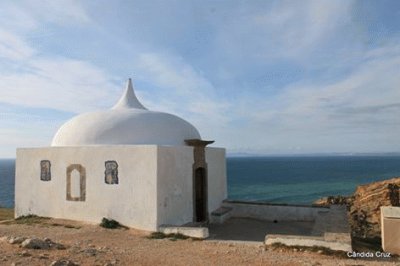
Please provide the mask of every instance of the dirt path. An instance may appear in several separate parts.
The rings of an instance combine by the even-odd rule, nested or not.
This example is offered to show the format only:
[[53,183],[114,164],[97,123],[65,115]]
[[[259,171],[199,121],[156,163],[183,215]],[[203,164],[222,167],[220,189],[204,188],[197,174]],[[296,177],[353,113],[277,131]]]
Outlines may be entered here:
[[400,261],[371,261],[347,259],[331,256],[322,255],[314,252],[295,251],[288,249],[265,250],[261,245],[232,243],[213,241],[201,241],[189,239],[182,240],[158,239],[148,239],[149,233],[131,229],[105,229],[99,226],[69,221],[52,219],[47,219],[20,224],[8,224],[0,223],[0,237],[21,236],[26,237],[49,238],[53,241],[65,245],[66,249],[62,250],[39,250],[22,248],[17,244],[13,245],[4,240],[0,242],[0,265],[50,265],[55,261],[62,259],[67,259],[80,265],[335,265],[400,265]]

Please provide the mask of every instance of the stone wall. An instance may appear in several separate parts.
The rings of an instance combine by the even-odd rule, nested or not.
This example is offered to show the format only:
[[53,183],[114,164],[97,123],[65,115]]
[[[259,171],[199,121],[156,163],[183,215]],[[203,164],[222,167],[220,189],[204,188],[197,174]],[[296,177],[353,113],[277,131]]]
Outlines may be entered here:
[[232,217],[244,217],[251,218],[260,219],[268,221],[315,221],[320,212],[328,212],[330,208],[324,207],[296,205],[275,204],[258,202],[253,202],[235,201],[225,200],[223,206],[232,209],[231,214]]

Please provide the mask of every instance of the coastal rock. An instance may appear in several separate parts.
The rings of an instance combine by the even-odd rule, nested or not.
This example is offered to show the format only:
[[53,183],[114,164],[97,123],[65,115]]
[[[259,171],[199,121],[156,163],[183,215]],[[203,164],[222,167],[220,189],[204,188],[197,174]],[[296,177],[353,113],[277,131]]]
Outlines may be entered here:
[[59,259],[61,260],[54,261],[49,265],[52,266],[78,266],[80,265],[69,260],[63,259]]
[[354,194],[354,199],[351,204],[349,212],[350,216],[350,223],[353,236],[364,238],[380,238],[381,233],[380,220],[380,206],[400,206],[399,192],[400,182],[400,177],[391,179],[358,186]]
[[0,236],[0,241],[3,242],[8,242],[10,238],[11,237],[5,236],[1,237]]
[[10,244],[20,244],[27,239],[26,237],[10,236],[4,236],[0,238],[0,241],[3,242],[8,242]]
[[344,205],[349,206],[351,205],[354,199],[354,197],[352,196],[343,196],[339,195],[337,196],[330,196],[319,199],[312,203],[314,204],[312,205],[321,206],[340,205]]
[[35,238],[29,238],[22,242],[21,247],[31,249],[49,249],[50,247],[49,243],[43,240]]
[[28,257],[32,256],[29,252],[25,251],[21,251],[23,252],[17,253],[18,256],[24,257]]
[[65,246],[61,244],[53,242],[51,239],[47,238],[46,238],[43,240],[36,238],[28,238],[22,242],[21,247],[31,249],[57,249],[62,250],[60,249],[65,249]]
[[89,248],[82,251],[83,252],[87,255],[90,256],[96,256],[98,252],[98,250],[94,248]]
[[26,240],[28,238],[24,237],[10,237],[8,241],[9,244],[20,244]]
[[40,254],[37,258],[46,260],[49,259],[49,254]]
[[117,264],[117,260],[113,260],[113,261],[105,263],[104,266],[112,266]]

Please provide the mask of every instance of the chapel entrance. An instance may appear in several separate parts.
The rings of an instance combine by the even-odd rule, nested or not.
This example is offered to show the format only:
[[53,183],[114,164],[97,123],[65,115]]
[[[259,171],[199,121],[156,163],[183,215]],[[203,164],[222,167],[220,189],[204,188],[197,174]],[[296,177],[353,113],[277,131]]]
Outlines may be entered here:
[[200,167],[195,170],[194,180],[195,210],[195,222],[205,222],[207,219],[207,186],[206,173],[205,168],[201,167]]
[[215,141],[207,141],[199,139],[185,139],[186,144],[193,147],[193,153],[194,159],[192,176],[193,194],[193,222],[198,223],[208,223],[208,173],[206,159],[205,147],[209,144],[213,143]]

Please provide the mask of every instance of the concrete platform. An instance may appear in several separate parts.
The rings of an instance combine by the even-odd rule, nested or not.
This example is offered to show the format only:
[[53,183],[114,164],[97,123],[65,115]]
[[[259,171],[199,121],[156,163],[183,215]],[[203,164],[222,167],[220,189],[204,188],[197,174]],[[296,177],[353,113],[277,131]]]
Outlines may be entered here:
[[327,241],[326,237],[310,236],[288,235],[267,235],[265,239],[265,245],[268,246],[276,243],[283,244],[289,246],[300,246],[311,247],[316,246],[328,248],[332,250],[347,251],[352,251],[351,244],[335,241]]
[[158,231],[165,234],[181,234],[185,236],[201,239],[204,239],[209,237],[209,231],[207,227],[186,226],[163,225],[159,227]]
[[291,246],[322,246],[333,250],[352,251],[350,227],[348,223],[347,212],[345,206],[332,205],[328,212],[321,212],[317,217],[309,236],[292,235],[272,234],[267,235],[265,239],[265,245],[271,245],[275,243],[279,243]]
[[209,224],[209,239],[216,240],[245,241],[255,241],[263,243],[266,234],[275,234],[298,235],[310,235],[314,226],[314,222],[283,221],[276,223],[258,219],[250,218],[230,218],[222,224]]
[[[285,221],[280,220],[271,221],[250,217],[232,217],[228,219],[222,224],[212,224],[208,225],[209,231],[209,240],[229,241],[231,242],[246,241],[254,243],[263,243],[266,245],[271,245],[275,243],[279,243],[291,246],[322,246],[333,250],[352,251],[351,242],[350,228],[348,223],[346,207],[333,205],[329,208],[318,208],[310,210],[310,209],[300,210],[303,217],[306,211],[310,212],[309,218],[314,217],[314,220],[300,221],[298,217],[288,217],[293,220]],[[264,211],[270,211],[270,206],[261,205],[261,211],[252,206],[254,214]],[[296,206],[289,206],[289,209],[293,213],[297,213]],[[281,211],[288,209],[285,205]],[[249,213],[241,213],[239,215],[245,215]],[[235,207],[232,212],[235,214]],[[238,215],[238,210],[236,210],[236,215]]]

